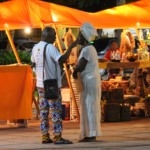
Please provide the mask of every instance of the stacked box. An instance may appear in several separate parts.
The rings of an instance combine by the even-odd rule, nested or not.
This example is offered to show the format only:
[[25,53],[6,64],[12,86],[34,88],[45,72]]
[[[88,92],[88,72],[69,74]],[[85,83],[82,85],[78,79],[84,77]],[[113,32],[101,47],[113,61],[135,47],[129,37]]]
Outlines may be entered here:
[[112,88],[111,97],[111,102],[114,103],[123,103],[124,101],[124,93],[123,88],[114,88],[113,90]]
[[124,95],[123,88],[117,88],[110,90],[106,91],[102,91],[102,99],[107,101],[107,103],[123,103],[124,101]]
[[127,106],[123,105],[122,107],[121,105],[120,113],[120,117],[121,121],[130,121],[131,119],[131,115],[130,106]]
[[102,100],[106,100],[108,102],[106,103],[111,103],[111,91],[107,90],[109,91],[104,91],[103,89],[102,94]]
[[104,120],[107,122],[119,122],[120,120],[120,105],[115,103],[108,103],[110,104],[105,104],[104,109]]

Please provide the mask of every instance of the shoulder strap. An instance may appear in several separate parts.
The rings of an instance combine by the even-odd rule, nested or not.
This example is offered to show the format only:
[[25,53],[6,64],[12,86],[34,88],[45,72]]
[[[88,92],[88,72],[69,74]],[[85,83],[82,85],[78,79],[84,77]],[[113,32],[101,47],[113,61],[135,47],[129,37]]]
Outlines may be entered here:
[[43,56],[43,81],[44,79],[44,71],[46,58],[46,48],[48,44],[47,43],[44,47]]

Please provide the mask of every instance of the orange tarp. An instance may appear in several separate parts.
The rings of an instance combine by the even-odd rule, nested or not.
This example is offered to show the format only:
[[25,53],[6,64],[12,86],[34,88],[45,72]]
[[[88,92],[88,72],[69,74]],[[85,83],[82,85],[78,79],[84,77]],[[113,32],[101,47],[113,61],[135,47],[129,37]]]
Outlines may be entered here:
[[81,18],[85,17],[88,18],[89,16],[89,14],[85,12],[75,9],[74,9],[67,7],[58,5],[51,3],[41,1],[37,0],[27,0],[29,5],[28,6],[29,11],[30,9],[30,13],[36,20],[36,21],[34,20],[33,26],[38,26],[39,28],[39,24],[42,24],[40,23],[47,25],[47,24],[51,24],[55,23],[55,25],[64,26],[80,26],[82,23],[82,19],[77,19],[81,17]]
[[51,24],[55,23],[56,25],[75,26],[80,26],[82,23],[82,19],[77,19],[81,17],[88,18],[89,14],[85,12],[70,8],[62,6],[37,0],[11,0],[11,1],[0,3],[0,29],[3,30],[6,28],[11,29],[17,29],[27,27],[27,26],[32,27],[41,27],[42,25]]
[[49,25],[54,23],[59,26],[79,26],[83,23],[88,21],[92,23],[95,27],[100,28],[117,28],[136,27],[137,22],[139,22],[142,28],[143,27],[150,27],[150,18],[149,20],[150,12],[150,1],[148,0],[140,0],[140,1],[129,4],[98,12],[94,13],[90,13],[58,5],[50,3],[37,0],[11,0],[11,1],[0,3],[0,29],[3,30],[6,28],[11,29],[16,29],[23,28],[28,26],[33,27],[40,27],[43,25]]
[[138,22],[139,24],[140,22],[140,27],[150,27],[150,0],[141,0],[136,2],[124,5],[112,8],[113,9],[107,9],[103,11],[95,12],[97,13],[92,14],[94,19],[92,22],[96,27],[107,28],[121,28],[136,27]]
[[28,119],[32,117],[32,84],[33,80],[32,75],[32,71],[29,65],[23,65],[21,66],[0,66],[0,117],[1,121],[3,119]]
[[11,29],[15,29],[24,28],[31,25],[29,13],[27,8],[22,6],[26,6],[26,1],[22,0],[18,1],[12,1],[4,2],[0,3],[0,29],[2,30],[6,28]]

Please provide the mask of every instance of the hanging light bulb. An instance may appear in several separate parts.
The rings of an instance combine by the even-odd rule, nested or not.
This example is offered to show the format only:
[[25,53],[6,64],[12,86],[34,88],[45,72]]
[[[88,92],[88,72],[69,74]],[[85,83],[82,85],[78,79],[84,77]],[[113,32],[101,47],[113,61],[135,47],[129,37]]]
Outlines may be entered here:
[[31,28],[29,27],[25,28],[24,30],[26,34],[30,34],[31,32]]
[[137,25],[138,28],[140,25],[140,23],[138,21],[136,25]]

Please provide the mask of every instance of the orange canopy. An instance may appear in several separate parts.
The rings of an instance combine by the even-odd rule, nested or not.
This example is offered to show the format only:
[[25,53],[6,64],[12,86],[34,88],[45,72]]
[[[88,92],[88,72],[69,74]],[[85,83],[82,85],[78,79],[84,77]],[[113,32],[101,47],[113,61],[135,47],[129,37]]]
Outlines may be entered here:
[[140,0],[140,1],[125,5],[106,10],[93,13],[84,12],[79,10],[74,9],[50,3],[37,0],[11,0],[7,2],[0,3],[0,30],[3,30],[7,28],[10,29],[16,29],[28,27],[42,27],[43,25],[47,25],[55,23],[56,25],[69,26],[80,26],[82,23],[87,22],[91,22],[95,27],[100,28],[117,28],[136,27],[137,22],[139,22],[142,28],[143,27],[150,27],[150,18],[149,20],[150,12],[150,1],[148,0]]
[[113,9],[107,9],[103,11],[100,11],[96,13],[92,14],[93,18],[92,22],[96,27],[105,28],[121,28],[136,27],[138,22],[140,25],[140,27],[150,27],[150,0],[141,0],[136,2],[124,5],[112,8]]
[[[88,18],[89,14],[85,12],[78,10],[62,6],[37,0],[11,0],[11,1],[0,3],[0,30],[4,30],[5,28],[12,29],[17,29],[27,27],[40,27],[43,25],[51,24],[55,23],[56,25],[75,26],[80,26],[82,23],[82,18]],[[81,19],[80,17],[81,15]]]

